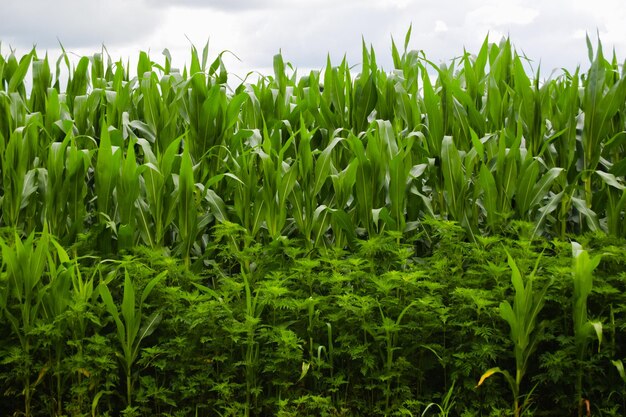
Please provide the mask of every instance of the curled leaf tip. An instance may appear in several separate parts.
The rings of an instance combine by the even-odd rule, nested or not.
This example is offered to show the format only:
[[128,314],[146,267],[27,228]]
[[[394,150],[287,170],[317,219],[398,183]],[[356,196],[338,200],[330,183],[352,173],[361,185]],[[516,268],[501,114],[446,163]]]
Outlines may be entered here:
[[476,388],[477,388],[482,385],[485,380],[496,373],[500,372],[500,369],[498,368],[491,368],[482,375],[479,381],[475,387]]

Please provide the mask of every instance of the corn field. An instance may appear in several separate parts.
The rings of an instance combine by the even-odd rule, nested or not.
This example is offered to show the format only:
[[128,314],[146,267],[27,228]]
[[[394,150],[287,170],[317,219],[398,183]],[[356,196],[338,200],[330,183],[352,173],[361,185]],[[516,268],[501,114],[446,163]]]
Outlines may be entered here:
[[[502,232],[516,219],[535,223],[532,235],[564,237],[574,232],[601,231],[617,236],[626,236],[626,187],[623,180],[626,173],[626,77],[615,57],[607,61],[599,44],[587,72],[565,72],[543,81],[539,70],[529,76],[525,58],[518,55],[507,39],[498,45],[485,42],[477,55],[466,54],[446,64],[434,65],[421,52],[392,49],[394,69],[387,73],[377,66],[375,52],[364,45],[361,72],[354,76],[345,60],[336,66],[329,61],[323,71],[300,76],[278,55],[274,57],[274,75],[232,89],[220,55],[208,66],[208,51],[192,49],[191,64],[181,72],[173,68],[166,52],[162,65],[141,52],[136,71],[101,54],[81,58],[74,66],[64,54],[55,65],[33,51],[19,58],[13,54],[0,58],[1,225],[26,234],[47,228],[66,245],[88,230],[98,230],[102,246],[121,249],[139,245],[171,248],[188,260],[200,256],[215,224],[229,222],[243,226],[256,241],[267,242],[285,236],[301,238],[307,247],[347,247],[357,239],[394,231],[406,234],[418,232],[425,216],[459,222],[471,237]],[[25,76],[32,72],[32,91],[26,91]],[[62,73],[68,77],[66,89],[61,88]]]
[[[189,66],[176,70],[166,49],[158,61],[141,51],[135,69],[103,52],[71,60],[65,51],[55,63],[34,49],[24,55],[0,54],[0,331],[0,399],[0,415],[100,416],[175,416],[424,415],[438,407],[439,415],[485,416],[507,407],[505,389],[486,379],[504,377],[513,395],[513,416],[531,415],[534,398],[541,409],[557,406],[579,416],[601,396],[603,410],[626,410],[626,394],[598,376],[612,371],[611,383],[626,383],[622,329],[626,328],[624,257],[626,227],[626,67],[588,40],[589,69],[553,72],[548,78],[505,39],[437,66],[420,51],[409,50],[410,28],[402,45],[391,44],[393,70],[379,67],[374,49],[363,43],[359,73],[345,60],[302,75],[279,54],[273,58],[274,74],[236,83],[219,55],[209,61],[209,50],[192,47]],[[548,395],[532,397],[536,386]]]

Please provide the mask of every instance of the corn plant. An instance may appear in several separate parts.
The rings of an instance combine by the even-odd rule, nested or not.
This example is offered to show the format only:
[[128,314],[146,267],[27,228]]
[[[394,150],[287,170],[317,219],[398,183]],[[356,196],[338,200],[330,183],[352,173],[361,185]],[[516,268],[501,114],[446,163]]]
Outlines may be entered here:
[[133,140],[128,140],[128,148],[120,164],[120,170],[118,182],[116,186],[116,197],[120,224],[118,228],[118,244],[120,249],[133,247],[137,241],[136,236],[137,222],[140,218],[137,214],[137,203],[140,193],[140,179],[142,171],[146,167],[137,164],[134,148],[135,144]]
[[476,207],[471,200],[471,178],[473,174],[477,156],[476,152],[471,152],[464,155],[457,149],[453,142],[452,137],[444,136],[441,146],[441,155],[443,179],[443,194],[447,212],[451,218],[457,221],[465,227],[470,233],[472,237],[476,230],[476,220],[477,214],[473,208]]
[[521,388],[524,376],[528,368],[530,359],[536,349],[541,338],[542,324],[537,321],[544,304],[548,285],[546,285],[539,291],[533,289],[535,274],[539,265],[539,258],[531,274],[525,282],[514,259],[509,254],[508,262],[512,272],[511,279],[515,292],[513,307],[508,301],[503,301],[500,305],[500,315],[510,326],[510,337],[514,347],[514,353],[516,368],[514,377],[506,370],[496,367],[490,369],[483,374],[478,382],[477,387],[483,384],[486,379],[493,375],[498,373],[503,375],[510,387],[513,397],[513,412],[516,417],[520,416],[527,407],[530,401],[530,395],[522,395]]
[[[134,285],[127,270],[125,269],[122,301],[119,310],[105,280],[98,287],[99,294],[107,311],[115,323],[117,340],[121,349],[119,359],[124,371],[126,386],[126,402],[128,408],[132,408],[133,388],[133,367],[139,354],[139,350],[142,340],[151,335],[155,330],[162,318],[161,314],[158,310],[152,313],[148,318],[144,318],[144,303],[154,288],[165,276],[166,272],[159,274],[148,282],[142,292],[138,305],[136,301]],[[111,278],[115,277],[114,273]]]
[[113,146],[111,139],[111,135],[107,126],[103,126],[97,156],[97,161],[95,169],[95,192],[97,199],[97,203],[98,215],[100,222],[104,226],[107,233],[102,243],[104,250],[111,251],[112,243],[116,230],[117,207],[114,200],[114,193],[120,174],[120,169],[122,158],[122,152],[119,146]]
[[151,247],[164,247],[172,242],[166,240],[177,214],[177,205],[179,198],[180,188],[174,181],[173,175],[179,164],[178,152],[181,142],[181,137],[170,143],[165,152],[155,155],[147,140],[138,140],[144,161],[141,173],[141,197],[138,201],[139,207],[139,218],[137,222],[142,240],[146,244]]
[[593,284],[593,271],[597,267],[601,260],[601,256],[597,255],[592,258],[589,255],[578,243],[572,241],[572,251],[574,260],[574,264],[572,269],[574,292],[572,303],[573,310],[574,336],[578,363],[576,383],[576,400],[578,404],[578,413],[579,417],[583,415],[583,399],[582,395],[583,369],[583,362],[586,355],[589,343],[593,339],[598,339],[598,350],[602,339],[602,324],[597,321],[592,321],[588,319],[587,302],[588,298],[591,293]]
[[[16,367],[18,383],[22,386],[23,403],[24,407],[23,412],[25,416],[34,415],[31,406],[36,387],[41,383],[51,364],[41,364],[37,359],[43,340],[38,334],[42,322],[53,326],[64,310],[64,291],[66,279],[63,268],[57,266],[57,262],[69,262],[69,256],[48,232],[46,224],[43,231],[37,239],[33,232],[23,241],[16,232],[12,244],[0,238],[0,246],[2,250],[2,279],[4,283],[0,297],[0,306],[4,316],[10,325],[11,334],[18,342],[9,359]],[[62,343],[62,331],[56,344]]]
[[429,403],[425,408],[421,415],[423,417],[430,414],[427,412],[432,408],[436,412],[438,417],[448,417],[450,414],[456,402],[454,399],[454,393],[455,383],[454,381],[445,395],[442,399],[441,403]]
[[190,154],[188,148],[185,148],[182,156],[178,177],[179,199],[177,223],[181,246],[179,251],[184,258],[186,263],[189,264],[191,251],[198,232],[198,205],[196,202],[198,193],[194,179],[194,173]]
[[[126,248],[137,242],[200,254],[215,219],[206,215],[208,206],[224,203],[220,219],[230,213],[256,237],[271,240],[286,234],[302,237],[310,247],[332,244],[344,248],[357,235],[373,236],[389,229],[413,232],[424,215],[458,220],[473,236],[505,229],[511,220],[535,221],[535,235],[559,235],[588,230],[620,235],[625,203],[623,188],[623,130],[626,84],[615,59],[608,61],[598,46],[589,71],[565,72],[541,82],[539,68],[528,73],[525,57],[517,54],[508,38],[497,44],[485,41],[475,57],[467,52],[448,63],[435,65],[420,51],[409,50],[411,30],[407,31],[402,52],[392,40],[393,73],[385,72],[377,63],[375,51],[363,42],[361,72],[354,76],[345,58],[336,66],[328,58],[325,68],[300,78],[281,54],[274,56],[274,74],[230,89],[221,53],[210,63],[208,45],[200,52],[193,46],[189,68],[175,70],[166,51],[164,64],[156,63],[145,51],[140,53],[135,77],[123,61],[113,62],[105,50],[72,64],[65,52],[53,67],[46,57],[40,59],[34,50],[19,58],[14,53],[2,58],[2,86],[0,93],[0,129],[2,224],[28,231],[40,229],[45,216],[53,233],[69,243],[97,223],[102,230],[101,248],[107,251]],[[185,148],[189,153],[195,184],[193,204],[198,215],[198,234],[180,227],[181,214],[174,208],[181,197],[178,182]],[[30,69],[33,77],[29,96],[24,83]],[[66,90],[60,91],[62,74],[68,78]]]
[[[333,174],[336,169],[333,159],[334,149],[344,141],[343,137],[333,135],[339,133],[339,131],[334,132],[329,144],[324,148],[314,152],[310,146],[315,132],[308,131],[302,120],[298,138],[295,142],[297,158],[294,162],[295,167],[289,168],[297,174],[297,180],[294,185],[290,196],[290,200],[293,206],[292,216],[297,228],[303,236],[308,247],[321,245],[329,222],[329,213],[336,213],[344,209],[348,198],[351,194],[351,190],[341,190],[335,189],[335,195],[330,198],[329,193],[323,191],[327,190],[329,179],[336,185],[343,177],[341,173]],[[340,238],[341,231],[335,228],[335,236]],[[355,182],[354,174],[348,182]],[[326,199],[320,196],[326,194]],[[355,168],[356,164],[351,165]],[[354,173],[354,169],[350,171]]]
[[[602,155],[606,140],[611,137],[612,126],[611,121],[618,111],[623,108],[626,97],[626,76],[614,77],[613,72],[617,70],[604,57],[601,44],[598,44],[595,57],[592,62],[584,88],[584,95],[582,101],[582,109],[585,114],[582,138],[583,153],[582,157],[584,173],[585,200],[590,208],[592,204],[592,174],[596,169]],[[587,37],[590,58],[593,54],[593,49]]]
[[50,376],[54,402],[54,414],[63,415],[64,403],[63,395],[66,388],[63,376],[63,360],[66,354],[66,339],[70,331],[72,323],[67,319],[73,306],[73,295],[70,288],[77,272],[77,266],[75,261],[71,262],[68,256],[58,243],[52,242],[56,250],[58,261],[49,263],[50,274],[53,278],[46,287],[46,291],[42,298],[41,315],[45,323],[50,323],[50,330],[40,335],[50,340],[50,344],[47,348],[47,357],[46,365],[50,370]]
[[263,141],[260,147],[256,149],[261,166],[263,175],[262,190],[264,223],[269,236],[274,240],[282,236],[287,220],[287,200],[293,189],[297,178],[297,168],[286,161],[286,154],[294,141],[294,136],[290,136],[283,144],[280,138],[281,133],[278,129],[269,133],[265,127],[263,133]]
[[47,164],[47,182],[45,192],[45,217],[52,233],[60,239],[70,242],[74,241],[77,235],[83,232],[87,214],[86,199],[88,190],[87,183],[85,179],[90,165],[90,161],[93,151],[78,145],[70,126],[63,142],[55,142],[50,145]]
[[33,210],[36,206],[33,196],[37,192],[40,173],[34,163],[38,155],[39,142],[38,127],[40,116],[34,115],[28,117],[28,122],[11,132],[3,149],[2,162],[2,184],[3,188],[2,207],[2,218],[5,225],[29,232],[35,228],[33,222],[37,217]]

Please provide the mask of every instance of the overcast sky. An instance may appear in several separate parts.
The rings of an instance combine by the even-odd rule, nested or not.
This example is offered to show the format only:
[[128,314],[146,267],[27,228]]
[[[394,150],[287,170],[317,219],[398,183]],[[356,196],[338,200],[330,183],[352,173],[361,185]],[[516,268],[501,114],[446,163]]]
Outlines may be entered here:
[[176,67],[182,67],[188,60],[191,40],[200,50],[209,39],[211,60],[222,50],[232,51],[240,60],[230,57],[226,61],[228,70],[243,75],[250,69],[270,73],[274,54],[281,50],[285,59],[301,70],[324,68],[327,53],[336,64],[346,55],[350,64],[360,63],[361,37],[375,48],[379,64],[389,70],[391,66],[390,52],[391,36],[401,45],[409,25],[414,25],[410,48],[425,51],[428,58],[436,62],[446,61],[463,53],[463,48],[476,53],[487,33],[494,42],[508,34],[517,50],[537,62],[541,61],[542,74],[547,75],[554,68],[574,69],[579,64],[587,67],[586,32],[595,40],[598,32],[608,54],[614,47],[620,60],[626,57],[626,2],[622,0],[428,0],[78,0],[0,0],[2,54],[6,55],[11,47],[25,53],[35,43],[39,51],[47,51],[52,55],[59,54],[59,39],[66,49],[80,55],[90,55],[99,51],[103,43],[114,59],[136,57],[140,50],[150,51],[153,61],[162,62],[161,50],[169,48]]

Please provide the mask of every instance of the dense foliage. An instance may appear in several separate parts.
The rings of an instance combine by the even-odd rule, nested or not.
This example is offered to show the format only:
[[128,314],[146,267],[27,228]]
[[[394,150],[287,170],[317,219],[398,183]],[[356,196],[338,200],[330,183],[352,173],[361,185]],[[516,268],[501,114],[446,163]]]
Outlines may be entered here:
[[102,54],[80,58],[75,65],[63,54],[52,71],[47,57],[40,59],[35,50],[21,57],[0,55],[0,357],[1,415],[52,416],[124,415],[199,416],[507,415],[580,415],[589,410],[605,416],[626,413],[623,334],[626,323],[626,217],[626,75],[616,59],[606,60],[599,44],[588,72],[563,73],[544,81],[505,39],[498,45],[485,42],[477,55],[466,54],[448,64],[434,65],[420,52],[407,50],[410,30],[402,53],[392,44],[393,72],[378,68],[374,51],[364,46],[361,72],[355,76],[347,62],[299,77],[279,54],[274,59],[274,75],[233,87],[220,55],[209,66],[207,50],[192,49],[191,64],[181,72],[172,67],[167,51],[162,66],[142,52],[133,78],[129,67]]

